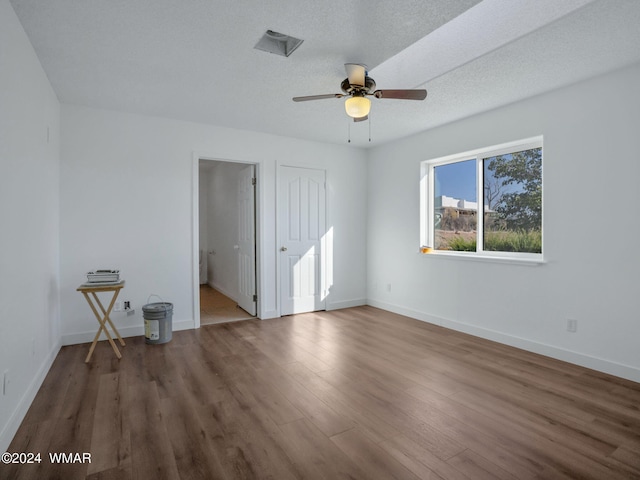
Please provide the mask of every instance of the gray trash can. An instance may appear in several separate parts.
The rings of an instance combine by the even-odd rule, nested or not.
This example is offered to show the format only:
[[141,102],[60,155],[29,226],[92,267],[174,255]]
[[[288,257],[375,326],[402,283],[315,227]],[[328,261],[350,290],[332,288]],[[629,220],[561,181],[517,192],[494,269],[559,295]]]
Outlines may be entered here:
[[142,308],[145,330],[145,343],[150,344],[161,344],[169,342],[172,337],[172,318],[173,304],[166,302],[147,303]]

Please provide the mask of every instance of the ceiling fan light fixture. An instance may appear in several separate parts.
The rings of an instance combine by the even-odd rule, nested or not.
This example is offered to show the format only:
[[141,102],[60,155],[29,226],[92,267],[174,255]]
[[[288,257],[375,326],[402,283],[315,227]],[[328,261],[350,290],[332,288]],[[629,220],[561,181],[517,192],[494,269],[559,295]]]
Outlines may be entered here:
[[364,96],[350,96],[345,102],[345,108],[347,115],[355,119],[365,117],[369,114],[370,110],[371,102],[369,99]]

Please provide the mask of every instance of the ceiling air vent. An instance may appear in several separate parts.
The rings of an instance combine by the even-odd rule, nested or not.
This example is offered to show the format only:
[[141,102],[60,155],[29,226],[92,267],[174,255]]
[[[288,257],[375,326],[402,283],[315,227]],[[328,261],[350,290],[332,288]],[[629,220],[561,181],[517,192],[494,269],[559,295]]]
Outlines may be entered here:
[[304,41],[278,32],[267,30],[255,46],[254,48],[260,50],[288,57]]

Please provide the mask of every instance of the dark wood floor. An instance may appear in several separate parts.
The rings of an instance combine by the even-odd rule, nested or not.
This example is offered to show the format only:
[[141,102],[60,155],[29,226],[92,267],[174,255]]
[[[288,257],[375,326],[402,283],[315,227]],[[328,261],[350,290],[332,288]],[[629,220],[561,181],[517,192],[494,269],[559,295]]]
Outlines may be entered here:
[[[197,331],[175,332],[170,344],[145,346],[143,338],[128,339],[119,362],[106,342],[100,343],[90,364],[83,363],[89,345],[63,347],[9,449],[13,452],[41,452],[44,461],[38,465],[0,466],[1,479],[276,479],[519,479],[640,479],[640,384],[627,381],[371,308],[361,307],[344,310],[206,326]],[[52,452],[91,453],[91,464],[51,464],[48,455]]]

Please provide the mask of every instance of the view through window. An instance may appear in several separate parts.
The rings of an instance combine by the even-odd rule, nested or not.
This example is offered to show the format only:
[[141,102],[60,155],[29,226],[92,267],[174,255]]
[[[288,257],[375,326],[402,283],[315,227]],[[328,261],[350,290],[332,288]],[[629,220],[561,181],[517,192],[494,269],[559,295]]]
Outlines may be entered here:
[[455,156],[423,162],[423,199],[422,203],[423,235],[422,243],[438,251],[473,252],[489,255],[504,254],[517,257],[539,257],[542,253],[542,138],[488,148]]

